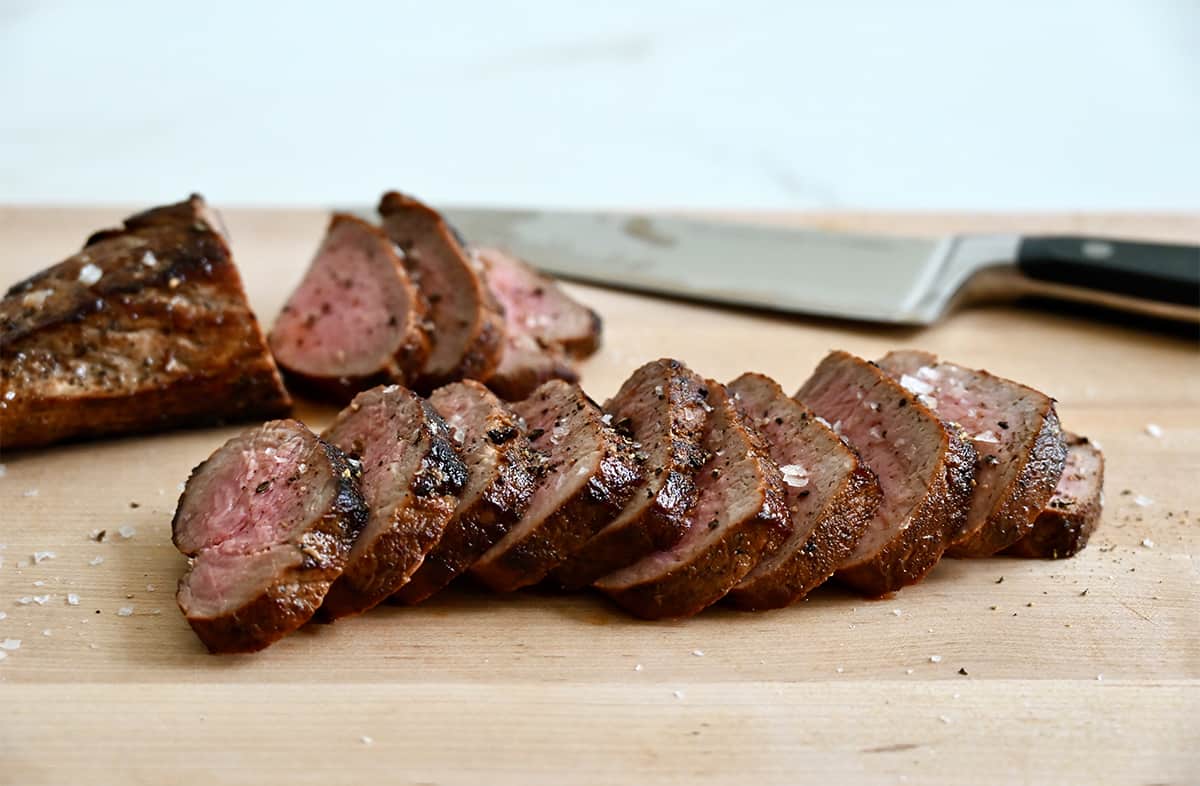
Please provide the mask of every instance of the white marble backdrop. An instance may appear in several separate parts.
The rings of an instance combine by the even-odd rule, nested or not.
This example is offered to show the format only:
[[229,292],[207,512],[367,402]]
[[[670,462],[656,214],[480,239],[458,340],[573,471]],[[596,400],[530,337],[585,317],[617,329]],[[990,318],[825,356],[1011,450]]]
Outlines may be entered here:
[[155,202],[200,189],[219,203],[306,204],[369,202],[385,187],[400,187],[440,202],[516,205],[942,209],[1200,209],[1200,0],[1093,0],[1089,2],[794,2],[755,0],[708,2],[358,2],[99,2],[95,0],[0,0],[0,202]]

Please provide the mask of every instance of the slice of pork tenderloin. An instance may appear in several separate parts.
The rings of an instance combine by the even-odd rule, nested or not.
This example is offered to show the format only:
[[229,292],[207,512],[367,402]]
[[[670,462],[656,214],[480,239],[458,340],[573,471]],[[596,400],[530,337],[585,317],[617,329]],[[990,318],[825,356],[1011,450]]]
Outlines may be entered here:
[[1063,473],[1050,500],[1038,516],[1031,532],[1004,551],[1005,555],[1031,558],[1060,559],[1072,556],[1085,546],[1100,518],[1103,506],[1104,459],[1099,449],[1085,437],[1067,434],[1068,455]]
[[355,538],[367,520],[367,507],[359,489],[360,465],[295,420],[279,420],[251,429],[228,441],[192,472],[181,496],[172,524],[173,542],[189,558],[189,568],[178,584],[177,602],[194,631],[212,653],[240,653],[260,650],[303,625],[314,615],[334,580],[341,574]]
[[356,396],[324,433],[324,438],[363,463],[362,491],[371,512],[366,525],[354,543],[344,571],[331,588],[317,617],[325,622],[366,611],[393,594],[407,582],[442,535],[458,503],[458,494],[467,481],[467,468],[458,455],[445,421],[428,402],[400,385],[375,387]]
[[880,361],[881,367],[922,400],[944,420],[957,424],[970,435],[978,456],[973,490],[966,519],[947,552],[950,556],[979,557],[993,555],[1030,533],[1037,516],[1050,499],[1063,470],[1067,451],[1052,398],[1031,388],[987,372],[938,361],[934,355],[917,351],[891,352]]
[[787,395],[774,379],[748,372],[728,385],[739,407],[766,438],[772,460],[780,466],[793,531],[778,551],[763,559],[729,594],[729,599],[740,608],[754,610],[778,608],[795,603],[832,576],[835,570],[850,554],[867,529],[883,496],[876,476],[847,444],[803,404]]
[[503,310],[485,284],[481,272],[453,230],[438,212],[412,197],[392,191],[384,194],[378,207],[386,233],[402,251],[405,266],[428,302],[432,346],[421,372],[420,383],[424,389],[467,378],[485,380],[499,364],[504,334]]
[[194,195],[187,201],[138,214],[126,220],[124,227],[95,233],[81,252],[13,286],[0,302],[0,449],[47,446],[61,441],[280,416],[290,411],[291,402],[246,295],[224,234],[210,222],[217,219],[201,197]]
[[511,406],[523,420],[532,446],[544,456],[542,473],[526,511],[517,524],[472,567],[471,574],[496,591],[510,591],[538,583],[619,513],[640,480],[645,456],[634,447],[633,441],[604,422],[604,413],[576,385],[553,379],[540,387],[531,397]]
[[604,405],[608,421],[632,438],[646,456],[643,479],[618,517],[602,529],[554,573],[555,581],[565,588],[579,589],[610,573],[673,545],[686,532],[686,517],[697,497],[694,475],[709,457],[701,445],[704,424],[710,407],[706,400],[709,393],[706,381],[678,360],[662,359],[645,364],[631,375],[615,396]]
[[436,389],[428,399],[446,421],[468,469],[468,480],[450,523],[436,545],[409,580],[394,597],[400,602],[412,604],[422,601],[441,589],[473,564],[517,523],[530,502],[541,467],[540,459],[530,445],[520,421],[483,384],[469,380]]
[[513,324],[506,311],[506,332],[499,364],[485,382],[498,395],[506,400],[513,401],[528,397],[538,386],[552,379],[559,379],[569,382],[578,382],[579,376],[562,350],[554,346],[543,346],[536,339]]
[[488,285],[503,305],[511,320],[544,345],[561,347],[574,357],[583,358],[595,352],[600,347],[602,332],[602,321],[596,312],[569,296],[554,279],[540,273],[527,263],[509,254],[494,248],[478,248],[475,253],[486,270]]
[[425,330],[426,304],[406,271],[400,257],[387,235],[377,227],[352,215],[337,213],[332,216],[325,238],[300,283],[277,318],[270,335],[270,345],[276,359],[292,381],[321,396],[344,402],[361,390],[386,382],[405,383],[420,371],[431,347]]
[[873,363],[838,350],[827,355],[795,397],[832,425],[833,430],[849,443],[877,476],[883,496],[867,530],[835,574],[840,581],[868,597],[879,597],[919,581],[931,570],[963,523],[973,483],[975,452],[968,438],[959,430],[944,424],[930,408]]
[[636,616],[647,619],[691,616],[720,599],[749,573],[757,563],[785,540],[790,527],[781,473],[770,458],[766,443],[736,406],[724,385],[708,380],[708,401],[712,409],[703,428],[703,446],[711,456],[697,474],[698,497],[686,520],[686,534],[667,550],[656,552],[595,582],[595,586]]

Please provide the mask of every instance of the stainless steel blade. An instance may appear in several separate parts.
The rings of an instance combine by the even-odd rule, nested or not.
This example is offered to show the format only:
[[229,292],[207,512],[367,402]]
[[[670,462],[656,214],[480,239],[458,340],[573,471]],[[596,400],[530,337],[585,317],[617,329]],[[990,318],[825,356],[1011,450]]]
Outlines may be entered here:
[[937,317],[945,303],[929,301],[945,256],[943,243],[928,239],[869,236],[640,215],[547,211],[448,209],[445,214],[471,243],[504,247],[546,271],[569,278],[680,297],[843,318],[924,325]]

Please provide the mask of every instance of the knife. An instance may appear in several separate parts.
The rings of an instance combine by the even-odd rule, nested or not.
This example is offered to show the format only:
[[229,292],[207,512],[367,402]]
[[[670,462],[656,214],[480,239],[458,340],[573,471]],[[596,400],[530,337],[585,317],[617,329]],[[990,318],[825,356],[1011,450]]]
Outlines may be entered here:
[[1168,319],[1200,323],[1200,247],[1091,237],[992,235],[955,235],[938,240],[771,227],[636,214],[476,209],[447,209],[443,213],[472,244],[502,247],[548,272],[570,279],[690,299],[830,317],[914,325],[929,325],[962,303],[1031,295],[1086,302]]

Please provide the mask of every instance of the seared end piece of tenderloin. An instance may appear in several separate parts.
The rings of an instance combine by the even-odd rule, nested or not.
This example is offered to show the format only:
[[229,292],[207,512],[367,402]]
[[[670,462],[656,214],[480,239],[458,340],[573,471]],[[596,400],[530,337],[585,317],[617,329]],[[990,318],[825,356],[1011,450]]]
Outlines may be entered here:
[[1033,389],[1001,377],[937,360],[935,356],[925,352],[905,351],[888,353],[880,362],[881,367],[917,396],[944,420],[958,425],[969,434],[977,453],[975,480],[966,519],[947,551],[950,556],[969,557],[990,556],[1021,539],[1032,529],[1035,519],[1052,496],[1066,460],[1066,450],[1053,399]]
[[440,538],[458,503],[457,494],[467,481],[467,469],[453,446],[447,425],[430,404],[406,388],[394,385],[374,388],[359,394],[324,433],[324,438],[361,462],[363,471],[362,490],[371,513],[366,525],[354,543],[343,573],[330,590],[317,617],[327,621],[368,610],[396,592],[408,580]]
[[172,524],[174,544],[189,557],[189,568],[178,584],[177,602],[192,628],[212,653],[234,653],[258,651],[306,623],[320,606],[332,582],[340,575],[353,541],[367,520],[367,508],[359,489],[360,466],[297,421],[285,420],[267,422],[230,440],[194,470],[185,487]]
[[123,228],[96,233],[80,253],[13,286],[0,303],[0,449],[35,447],[68,440],[283,415],[292,405],[246,296],[224,236],[209,223],[212,214],[198,195],[187,201],[130,217]]
[[760,559],[782,543],[788,534],[788,515],[779,468],[770,460],[766,443],[738,409],[725,387],[709,379],[709,402],[712,408],[704,428],[703,445],[711,457],[697,473],[698,497],[686,520],[686,532],[676,544],[598,580],[594,585],[636,616],[648,619],[691,616],[720,599],[754,568]]
[[778,550],[763,559],[729,594],[730,600],[740,608],[754,610],[784,607],[801,599],[829,578],[849,555],[867,529],[882,498],[878,480],[853,449],[848,446],[806,406],[788,396],[777,383],[764,375],[747,373],[728,385],[736,403],[767,440],[772,460],[780,467],[793,533]]
[[391,241],[382,230],[352,215],[334,214],[325,237],[306,274],[278,316],[270,336],[270,346],[279,365],[302,386],[328,398],[346,402],[360,390],[387,381],[404,383],[420,371],[430,351],[429,339],[423,326],[427,306],[409,277]]
[[1035,521],[1032,531],[1003,552],[1007,555],[1031,558],[1059,559],[1072,556],[1085,546],[1102,514],[1104,461],[1100,450],[1085,437],[1067,434],[1068,453],[1065,468],[1052,497]]
[[602,411],[576,386],[556,379],[541,385],[529,399],[511,405],[525,423],[532,446],[543,455],[544,466],[528,507],[518,523],[471,568],[472,574],[496,591],[510,591],[540,582],[621,510],[641,477],[642,465],[631,440],[604,423]]
[[602,332],[602,321],[596,312],[567,295],[555,280],[540,273],[522,260],[494,248],[480,248],[475,251],[486,271],[489,286],[503,305],[511,323],[515,322],[543,345],[560,347],[574,357],[583,358],[593,353],[600,347]]
[[466,378],[487,379],[499,362],[504,331],[502,310],[486,287],[481,274],[454,232],[437,211],[413,198],[393,191],[384,194],[378,208],[386,233],[402,252],[405,267],[428,301],[432,346],[421,372],[420,385],[431,387]]
[[631,437],[645,456],[643,479],[618,517],[593,536],[575,555],[554,572],[554,579],[566,588],[579,589],[652,553],[670,548],[686,530],[685,518],[696,499],[696,485],[693,476],[709,457],[700,444],[709,405],[706,400],[709,393],[706,381],[677,360],[663,359],[648,363],[636,370],[612,399],[605,403],[606,418],[617,430]]
[[934,412],[876,365],[841,351],[828,354],[795,397],[832,425],[833,430],[849,442],[878,478],[883,497],[865,534],[838,569],[836,578],[867,596],[878,597],[919,581],[938,561],[952,537],[960,530],[972,487],[975,453],[968,439],[957,430],[944,425]]
[[454,515],[437,544],[410,579],[394,597],[399,601],[411,604],[420,602],[444,587],[473,564],[514,526],[525,510],[534,490],[542,463],[531,447],[519,420],[487,388],[475,381],[469,380],[438,388],[429,397],[430,402],[446,421],[468,469],[468,480],[462,491]]

